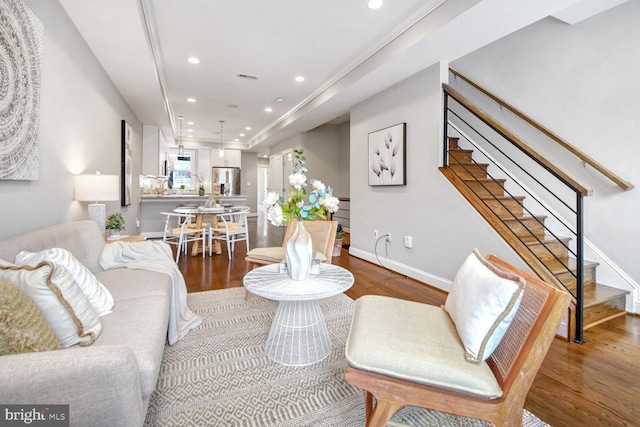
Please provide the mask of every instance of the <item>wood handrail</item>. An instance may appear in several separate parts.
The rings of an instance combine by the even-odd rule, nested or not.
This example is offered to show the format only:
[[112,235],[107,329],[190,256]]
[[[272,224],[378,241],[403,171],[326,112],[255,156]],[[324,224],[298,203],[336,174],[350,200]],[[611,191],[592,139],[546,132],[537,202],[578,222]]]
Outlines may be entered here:
[[463,105],[468,109],[511,141],[518,147],[546,168],[562,179],[565,183],[573,188],[577,192],[585,196],[591,196],[592,190],[586,187],[574,179],[569,175],[531,147],[500,123],[494,119],[454,89],[449,84],[443,84],[444,91]]
[[621,178],[589,156],[572,145],[516,108],[500,98],[494,95],[459,72],[452,68],[449,68],[451,73],[455,76],[460,78],[473,87],[500,105],[504,107],[533,127],[557,143],[584,162],[588,164],[613,182],[621,188],[626,191],[633,189],[634,185]]

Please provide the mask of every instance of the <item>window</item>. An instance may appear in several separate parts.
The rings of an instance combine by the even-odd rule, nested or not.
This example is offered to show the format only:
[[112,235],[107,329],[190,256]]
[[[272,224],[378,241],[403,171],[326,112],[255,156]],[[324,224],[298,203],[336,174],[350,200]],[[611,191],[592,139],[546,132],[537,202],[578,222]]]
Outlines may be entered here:
[[195,152],[192,150],[185,150],[184,155],[178,155],[177,149],[170,149],[168,155],[168,174],[174,189],[183,187],[186,190],[196,189],[195,184],[192,179],[192,174],[195,169]]

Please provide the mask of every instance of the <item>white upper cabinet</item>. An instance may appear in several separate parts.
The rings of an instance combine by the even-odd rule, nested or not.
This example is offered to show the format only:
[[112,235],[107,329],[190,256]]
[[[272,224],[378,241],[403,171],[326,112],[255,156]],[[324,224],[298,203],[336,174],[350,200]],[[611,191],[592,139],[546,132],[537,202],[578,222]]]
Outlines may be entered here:
[[224,149],[224,157],[219,157],[217,149],[212,149],[212,166],[217,167],[241,167],[241,150],[236,150]]
[[150,125],[143,125],[142,168],[142,175],[164,175],[164,161],[166,160],[167,148],[167,143],[159,127]]

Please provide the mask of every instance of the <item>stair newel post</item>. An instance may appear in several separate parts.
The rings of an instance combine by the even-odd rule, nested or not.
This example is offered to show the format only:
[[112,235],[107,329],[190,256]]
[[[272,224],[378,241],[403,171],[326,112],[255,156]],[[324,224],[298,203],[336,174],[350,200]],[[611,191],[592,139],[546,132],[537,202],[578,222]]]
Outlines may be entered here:
[[576,293],[577,303],[575,319],[576,330],[574,342],[581,344],[585,343],[584,338],[584,258],[583,251],[584,247],[583,243],[584,239],[583,230],[583,197],[580,192],[576,192],[576,268]]

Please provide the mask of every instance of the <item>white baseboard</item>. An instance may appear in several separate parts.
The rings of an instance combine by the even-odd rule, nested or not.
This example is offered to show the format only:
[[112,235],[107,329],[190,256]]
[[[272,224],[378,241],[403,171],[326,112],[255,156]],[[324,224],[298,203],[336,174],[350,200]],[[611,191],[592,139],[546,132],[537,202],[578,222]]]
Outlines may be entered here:
[[438,276],[395,261],[387,258],[380,258],[381,265],[376,258],[375,254],[350,246],[349,250],[349,254],[354,256],[384,267],[390,270],[424,283],[439,289],[449,292],[451,289],[452,282],[451,281]]

